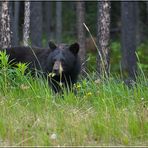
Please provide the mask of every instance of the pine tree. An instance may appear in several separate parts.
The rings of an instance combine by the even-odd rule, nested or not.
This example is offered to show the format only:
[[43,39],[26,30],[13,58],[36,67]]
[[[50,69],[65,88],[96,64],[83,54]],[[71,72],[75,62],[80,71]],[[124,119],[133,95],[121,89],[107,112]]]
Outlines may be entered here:
[[42,47],[42,22],[43,24],[42,19],[42,2],[40,1],[31,1],[30,4],[31,9],[30,7],[31,12],[30,15],[31,15],[30,24],[31,42],[34,47],[35,46]]
[[109,74],[109,48],[110,32],[110,9],[111,5],[109,1],[99,1],[98,3],[98,7],[97,30],[97,42],[98,48],[97,65],[97,69],[99,76],[108,76]]
[[3,2],[2,0],[2,4],[1,17],[1,47],[3,48],[10,47],[11,45],[11,38],[10,23],[10,18],[8,10],[8,0],[4,0]]
[[130,2],[121,2],[121,19],[122,23],[121,38],[122,43],[121,41],[122,48],[121,46],[122,56],[122,66],[123,70],[127,70],[128,74],[130,78],[135,79],[136,69],[136,50],[136,17],[136,3]]
[[85,29],[83,23],[85,23],[85,2],[83,1],[79,2],[77,2],[76,8],[77,14],[76,12],[77,16],[77,34],[78,40],[80,47],[79,55],[81,59],[82,70],[81,72],[84,76],[86,69],[86,54],[85,39]]
[[24,46],[28,46],[29,35],[30,31],[29,28],[30,30],[30,4],[29,0],[26,0],[25,3],[25,10],[24,19],[24,23],[23,38],[23,42]]
[[50,1],[46,1],[45,4],[45,24],[44,28],[45,26],[45,31],[47,38],[47,42],[50,40],[51,36],[51,32],[50,25],[51,27],[51,22],[52,18],[51,20],[52,16],[52,2]]
[[14,23],[13,24],[14,28],[13,33],[13,37],[14,43],[13,43],[15,46],[19,44],[19,18],[20,20],[19,14],[20,10],[19,12],[20,4],[20,2],[19,1],[15,1],[14,4],[14,22],[13,20]]
[[[2,3],[0,1],[0,15],[1,13],[2,14],[1,10],[2,8],[2,4],[1,6]],[[1,42],[1,28],[0,31],[0,47],[2,47]],[[1,15],[0,16],[0,29],[1,27]]]
[[60,43],[61,41],[62,27],[62,2],[61,1],[57,1],[56,4],[56,39],[57,43]]

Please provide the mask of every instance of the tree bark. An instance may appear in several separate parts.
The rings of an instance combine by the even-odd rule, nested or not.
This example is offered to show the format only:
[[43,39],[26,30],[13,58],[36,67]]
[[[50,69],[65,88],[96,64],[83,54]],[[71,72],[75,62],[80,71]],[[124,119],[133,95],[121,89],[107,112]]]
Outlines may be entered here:
[[81,60],[81,68],[82,66],[81,71],[82,75],[84,75],[86,71],[86,53],[85,40],[85,36],[86,34],[85,29],[83,23],[85,23],[85,2],[83,1],[75,3],[77,4],[76,6],[77,22],[77,36],[80,47],[79,55]]
[[13,42],[14,46],[20,45],[19,44],[19,10],[20,2],[19,1],[15,1],[14,4],[14,23],[13,24],[14,28],[13,32],[13,36],[14,44]]
[[1,47],[3,48],[10,47],[11,45],[11,37],[10,22],[10,18],[8,10],[8,0],[6,0],[2,2],[2,6],[1,17]]
[[62,2],[60,1],[56,1],[56,39],[57,43],[60,43],[61,41],[62,27]]
[[29,45],[28,41],[29,41],[30,25],[30,4],[29,0],[26,0],[25,3],[24,17],[24,21],[23,36],[23,42],[24,46],[28,46]]
[[131,2],[121,2],[121,16],[122,26],[121,35],[122,53],[122,66],[123,70],[127,70],[129,78],[135,79],[136,71],[136,66],[137,68],[136,61],[136,28],[136,14],[135,5],[136,7],[135,3]]
[[[2,2],[0,2],[0,14],[2,14]],[[1,42],[1,28],[0,31],[0,47],[2,47]],[[2,15],[0,15],[0,29],[2,24],[1,23],[1,19]]]
[[109,73],[109,63],[110,59],[109,54],[109,48],[110,32],[110,9],[111,5],[109,1],[99,1],[98,3],[97,26],[97,43],[98,47],[97,64],[97,71],[99,75],[99,77],[104,76],[108,77]]
[[9,2],[8,3],[8,12],[10,20],[10,24],[11,36],[10,34],[11,40],[10,38],[11,42],[11,46],[14,46],[14,12],[13,14],[14,10],[13,12],[14,8],[13,6],[14,6],[12,1],[11,1]]
[[138,47],[140,45],[141,41],[141,33],[142,29],[141,31],[142,28],[139,26],[141,25],[140,16],[139,3],[138,1],[133,3],[135,3],[135,9],[136,17],[135,15],[136,22],[135,26],[136,24],[136,47]]
[[50,39],[50,35],[51,37],[50,32],[51,32],[50,28],[51,20],[52,12],[51,8],[52,10],[51,3],[53,2],[48,1],[46,2],[45,3],[45,11],[46,9],[45,16],[46,16],[45,19],[46,25],[45,26],[45,30],[48,42]]
[[147,21],[146,22],[148,26],[148,1],[146,1],[146,9]]
[[31,33],[31,42],[33,46],[36,46],[41,47],[42,45],[42,2],[38,1],[34,1],[36,2],[31,1],[31,7],[30,5],[31,9],[30,8],[31,12],[31,15],[30,13],[31,17],[31,25],[30,23],[31,31],[30,29]]

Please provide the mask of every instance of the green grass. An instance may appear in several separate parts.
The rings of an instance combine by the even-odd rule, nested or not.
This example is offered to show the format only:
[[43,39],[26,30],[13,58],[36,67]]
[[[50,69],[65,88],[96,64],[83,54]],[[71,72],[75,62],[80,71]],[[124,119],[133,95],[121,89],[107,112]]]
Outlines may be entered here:
[[124,85],[123,81],[116,77],[110,77],[109,80],[96,80],[95,76],[88,76],[88,78],[80,81],[74,86],[78,93],[75,95],[71,92],[67,93],[65,92],[63,97],[59,95],[54,95],[45,80],[38,78],[33,78],[28,74],[24,75],[26,67],[22,64],[20,64],[15,68],[10,68],[6,57],[2,54],[0,59],[2,60],[0,67],[1,68],[0,73],[0,146],[70,146],[84,146],[88,145],[95,146],[127,145],[125,146],[135,145],[144,146],[148,145],[148,80],[144,76],[139,77],[136,85],[130,89]]

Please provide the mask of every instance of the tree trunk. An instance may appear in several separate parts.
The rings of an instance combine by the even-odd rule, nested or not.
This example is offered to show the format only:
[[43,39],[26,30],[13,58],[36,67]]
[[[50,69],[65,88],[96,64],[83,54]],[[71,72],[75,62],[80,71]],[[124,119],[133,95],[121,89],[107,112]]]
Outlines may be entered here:
[[31,33],[31,41],[33,46],[36,46],[41,47],[42,45],[42,2],[37,1],[33,2],[32,0],[31,4],[30,8],[31,7],[30,11],[31,9],[31,15],[30,13],[31,17],[31,25],[30,23],[31,31],[30,29]]
[[14,4],[14,23],[13,24],[14,28],[13,32],[13,36],[14,44],[13,42],[14,46],[20,45],[19,44],[19,10],[20,2],[19,1],[15,1]]
[[97,65],[97,71],[99,75],[100,78],[100,76],[104,76],[108,77],[109,73],[109,59],[110,61],[109,52],[109,48],[110,32],[110,9],[111,5],[109,1],[99,1],[98,3],[97,26],[97,42],[98,48]]
[[121,33],[122,55],[122,67],[124,71],[126,69],[130,78],[135,79],[136,69],[136,53],[135,55],[136,49],[136,16],[135,3],[131,2],[121,2],[121,14],[122,28]]
[[2,6],[1,17],[1,47],[3,48],[10,47],[11,45],[11,38],[10,23],[10,18],[8,10],[8,0],[6,0],[2,2]]
[[[2,2],[0,2],[0,29],[1,27],[1,20],[2,14],[1,16],[2,12]],[[1,42],[1,28],[0,31],[0,49],[2,47]]]
[[148,21],[148,1],[146,1],[146,7],[147,19],[147,23]]
[[77,16],[77,36],[80,47],[79,56],[80,56],[82,69],[81,71],[82,75],[84,75],[86,71],[86,54],[85,39],[85,33],[86,35],[85,29],[83,23],[85,23],[85,2],[83,1],[79,2],[77,2],[76,8],[77,14],[76,12]]
[[142,29],[141,31],[142,28],[139,26],[141,25],[140,16],[139,3],[138,1],[133,3],[135,3],[135,11],[136,15],[135,16],[136,22],[135,26],[136,24],[136,47],[138,47],[140,45],[141,41],[141,33]]
[[29,41],[30,25],[30,4],[29,0],[26,0],[25,3],[24,17],[24,21],[23,36],[23,42],[24,46],[28,46],[29,45],[28,41]]
[[57,43],[60,43],[61,41],[62,25],[62,2],[60,1],[56,1],[56,39]]
[[50,28],[51,20],[52,12],[51,8],[52,10],[51,3],[53,2],[48,1],[46,2],[45,3],[45,11],[46,9],[45,14],[45,22],[46,22],[45,26],[45,30],[48,42],[50,39],[50,35],[51,37],[50,32],[51,32]]
[[14,46],[14,35],[13,37],[14,33],[14,12],[13,14],[14,7],[12,6],[14,6],[12,1],[11,1],[9,2],[8,3],[8,11],[10,20],[10,24],[11,36],[10,34],[11,40],[10,38],[11,42],[11,46]]

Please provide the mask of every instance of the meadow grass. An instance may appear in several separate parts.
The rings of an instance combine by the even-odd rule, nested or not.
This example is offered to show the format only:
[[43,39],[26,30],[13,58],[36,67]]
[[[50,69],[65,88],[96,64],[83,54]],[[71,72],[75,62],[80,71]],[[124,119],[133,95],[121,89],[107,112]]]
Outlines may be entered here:
[[14,68],[10,67],[8,60],[2,53],[0,56],[1,63],[0,68],[1,68],[0,73],[0,146],[117,146],[122,145],[131,146],[144,146],[148,145],[148,80],[143,75],[138,77],[137,81],[131,89],[127,87],[120,78],[111,76],[108,80],[96,79],[95,74],[89,75],[85,78],[81,80],[74,86],[77,91],[76,95],[75,93],[63,91],[65,92],[62,96],[53,94],[45,79],[35,77],[31,77],[29,73],[25,74],[26,67],[23,63]]

